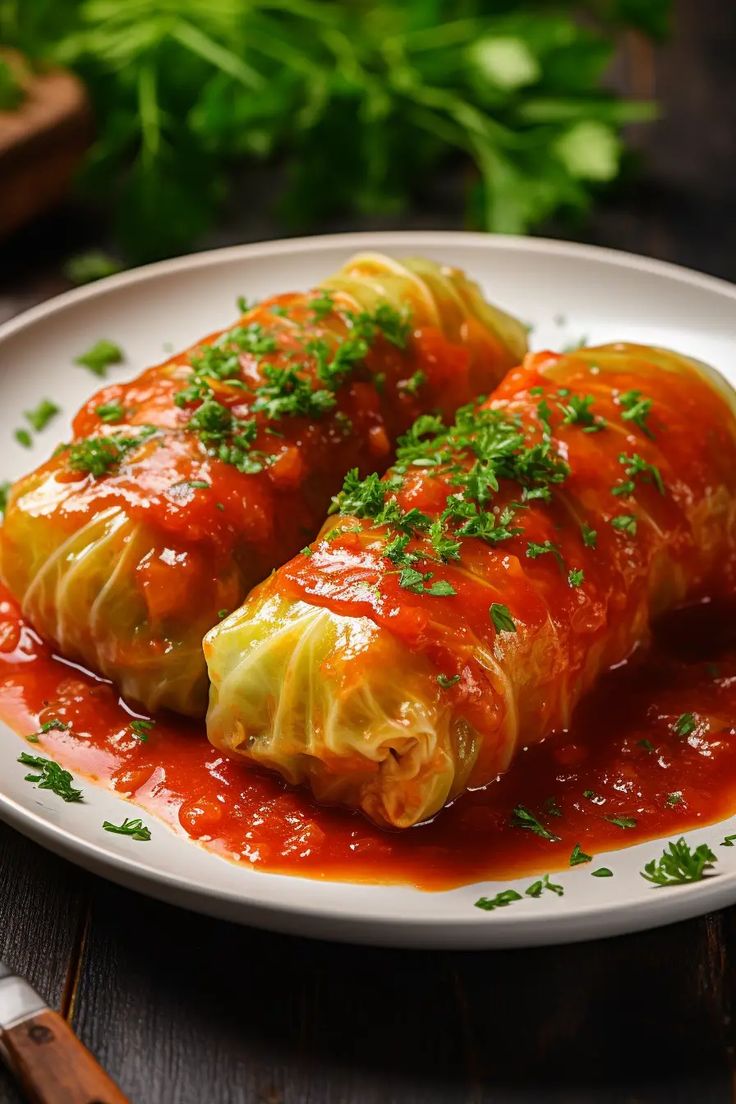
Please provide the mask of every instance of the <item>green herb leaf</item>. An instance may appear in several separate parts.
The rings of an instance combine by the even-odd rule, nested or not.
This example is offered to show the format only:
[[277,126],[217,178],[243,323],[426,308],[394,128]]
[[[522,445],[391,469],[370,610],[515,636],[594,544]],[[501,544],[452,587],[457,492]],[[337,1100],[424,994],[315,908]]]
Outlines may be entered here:
[[721,846],[729,847],[733,847],[736,841],[736,834],[731,835],[727,835],[721,843]]
[[443,674],[437,674],[436,680],[441,687],[446,689],[454,685],[460,681],[460,675],[458,674],[451,676],[447,676]]
[[497,632],[504,632],[517,633],[517,628],[512,616],[507,606],[503,604],[494,602],[489,609],[489,614],[492,622]]
[[658,860],[654,859],[647,863],[641,873],[642,877],[656,885],[663,886],[685,884],[702,880],[712,870],[717,858],[706,844],[702,844],[693,850],[682,837],[675,842],[670,842]]
[[151,838],[151,833],[148,827],[145,826],[140,818],[132,819],[125,818],[121,825],[116,825],[108,821],[103,821],[103,829],[109,832],[128,836],[135,840],[142,841],[149,841]]
[[18,759],[19,763],[33,768],[36,773],[30,773],[25,776],[25,780],[36,784],[38,789],[49,790],[67,802],[78,802],[83,800],[82,791],[72,786],[74,780],[72,775],[61,767],[56,761],[22,752]]
[[24,412],[24,416],[35,431],[38,432],[42,431],[48,424],[60,411],[60,407],[55,403],[48,399],[42,399],[37,406],[33,410]]
[[101,420],[106,423],[113,424],[122,421],[125,415],[125,409],[118,401],[112,401],[105,404],[102,404],[96,408],[96,413]]
[[94,374],[100,377],[105,377],[109,366],[123,362],[124,356],[122,350],[118,345],[106,339],[101,339],[84,353],[75,358],[75,363],[88,369]]
[[633,829],[637,824],[637,820],[633,817],[621,815],[606,815],[605,819],[611,823],[623,829]]
[[613,528],[619,531],[627,533],[628,535],[635,536],[637,531],[637,520],[635,516],[630,514],[623,514],[611,518],[611,524]]
[[586,853],[582,850],[579,843],[576,843],[571,854],[569,862],[571,866],[582,864],[592,861],[593,856]]
[[152,719],[136,718],[128,726],[132,733],[142,742],[147,742],[150,731],[155,727],[155,723]]
[[619,395],[619,402],[623,411],[621,416],[624,421],[633,422],[644,432],[646,436],[652,438],[653,434],[647,422],[653,404],[651,399],[642,396],[641,392],[637,390],[631,390]]
[[519,805],[514,808],[512,816],[512,824],[517,827],[530,831],[536,835],[551,842],[558,842],[560,838],[550,831],[527,809],[523,805]]
[[613,872],[608,868],[602,867],[590,872],[591,876],[598,877],[613,877]]
[[558,896],[564,896],[564,890],[563,886],[551,882],[548,874],[544,874],[541,879],[534,882],[525,890],[525,895],[535,898],[539,898],[543,891],[547,890]]
[[15,440],[24,448],[32,448],[32,438],[30,432],[24,428],[19,428],[14,431]]
[[568,583],[570,587],[575,588],[582,586],[584,579],[584,573],[583,569],[570,569],[568,576]]
[[12,485],[9,481],[0,482],[0,513],[4,515],[6,511],[8,498]]
[[581,534],[584,547],[595,548],[597,544],[597,531],[585,523],[581,524]]
[[680,714],[672,726],[673,732],[679,737],[684,738],[692,734],[697,728],[698,722],[695,714],[691,712]]
[[481,897],[475,903],[475,907],[486,911],[490,911],[507,906],[512,903],[523,899],[521,894],[511,888],[497,893],[493,898]]

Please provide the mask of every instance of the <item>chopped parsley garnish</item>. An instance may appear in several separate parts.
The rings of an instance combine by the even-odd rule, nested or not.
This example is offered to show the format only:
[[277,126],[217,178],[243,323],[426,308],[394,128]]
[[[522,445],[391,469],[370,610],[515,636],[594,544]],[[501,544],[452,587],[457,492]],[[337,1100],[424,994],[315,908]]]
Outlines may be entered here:
[[2,514],[6,513],[8,496],[12,485],[9,481],[0,482],[0,513]]
[[14,436],[17,442],[24,448],[32,448],[32,438],[30,432],[24,428],[19,428],[14,431]]
[[570,866],[573,866],[587,863],[591,861],[593,857],[582,850],[579,843],[576,843],[570,856],[569,862]]
[[117,344],[106,339],[101,339],[87,351],[75,358],[74,363],[86,367],[94,374],[100,377],[105,377],[108,367],[122,362],[124,358],[122,350]]
[[204,480],[190,479],[192,480],[181,480],[171,485],[171,489],[182,486],[194,489],[210,489],[211,485],[210,483]]
[[264,366],[263,370],[266,381],[255,390],[256,400],[253,406],[254,412],[263,412],[268,419],[278,419],[289,416],[297,416],[318,419],[335,407],[337,400],[331,390],[313,387],[311,380],[300,375],[294,367],[281,367],[269,364]]
[[584,583],[584,573],[583,569],[570,569],[568,576],[568,582],[571,588],[578,588]]
[[155,727],[155,722],[149,719],[141,718],[137,718],[129,723],[129,728],[134,735],[142,742],[147,742],[150,731]]
[[97,478],[101,477],[112,467],[123,460],[127,453],[150,438],[156,431],[156,427],[146,425],[137,436],[90,437],[69,447],[69,466],[74,470],[86,472]]
[[236,299],[236,306],[241,315],[246,314],[255,304],[251,305],[245,296],[239,295]]
[[707,844],[702,844],[693,850],[682,837],[675,842],[670,841],[659,860],[654,859],[647,863],[641,873],[642,877],[656,885],[663,886],[692,883],[702,880],[712,870],[717,858]]
[[222,620],[227,617],[230,611],[226,608],[222,608],[217,612],[218,619]]
[[18,759],[19,763],[34,769],[35,773],[30,773],[25,776],[25,780],[34,783],[38,789],[50,790],[67,802],[78,802],[83,800],[82,791],[73,786],[73,776],[56,762],[46,758],[22,752]]
[[551,540],[546,540],[542,543],[532,541],[528,542],[526,552],[527,557],[534,559],[546,554],[552,554],[561,566],[562,558],[559,548]]
[[612,824],[622,829],[633,829],[637,824],[637,820],[633,817],[622,815],[606,815],[605,819]]
[[595,548],[597,544],[597,531],[591,527],[586,523],[581,524],[581,535],[584,547]]
[[101,405],[96,408],[96,412],[99,418],[105,423],[112,424],[122,421],[125,415],[125,409],[118,401],[112,401]]
[[550,831],[528,810],[523,805],[519,805],[514,808],[512,816],[512,824],[517,827],[528,830],[541,837],[551,842],[558,842],[560,838]]
[[454,685],[459,681],[461,676],[458,673],[452,676],[448,676],[443,674],[438,674],[436,680],[441,687],[446,689]]
[[60,413],[60,407],[51,400],[46,398],[41,400],[33,410],[24,412],[25,418],[36,432],[42,431],[57,414]]
[[560,897],[564,895],[564,890],[563,886],[551,882],[548,874],[544,874],[542,878],[532,883],[525,891],[525,895],[534,898],[539,898],[543,891],[547,890]]
[[318,295],[309,301],[309,306],[314,316],[315,320],[320,321],[333,312],[335,305],[332,293],[327,290],[321,290]]
[[448,597],[456,594],[454,587],[446,580],[437,580],[426,585],[432,576],[432,572],[420,572],[412,567],[404,567],[399,574],[399,584],[402,588],[418,594],[427,594],[438,597]]
[[688,736],[696,730],[697,726],[697,719],[694,713],[688,712],[680,715],[672,725],[672,729],[676,735],[683,738]]
[[728,847],[733,847],[736,842],[736,834],[731,835],[727,835],[721,843],[721,846]]
[[683,795],[681,791],[675,791],[667,794],[666,799],[666,804],[669,806],[675,806],[683,803]]
[[507,889],[498,893],[492,898],[482,897],[475,902],[475,907],[487,911],[491,911],[497,908],[505,907],[512,903],[523,899],[522,895],[515,890],[511,889]]
[[475,907],[486,911],[490,911],[507,906],[515,902],[520,901],[527,897],[538,899],[544,891],[549,891],[560,897],[564,895],[564,887],[550,881],[549,874],[544,874],[542,878],[535,881],[526,888],[523,895],[516,890],[512,889],[503,890],[492,898],[482,897],[475,902]]
[[610,869],[605,867],[601,867],[591,872],[591,876],[598,877],[612,877],[613,873]]
[[650,754],[655,752],[655,748],[651,741],[645,738],[644,738],[637,741],[637,745]]
[[619,531],[624,532],[632,536],[636,535],[637,529],[637,519],[635,515],[627,514],[623,514],[611,518],[611,524],[613,528]]
[[641,392],[637,390],[631,390],[620,395],[619,400],[620,405],[623,409],[622,420],[632,422],[638,426],[648,437],[653,438],[653,434],[647,423],[647,419],[650,413],[653,404],[651,399],[642,396]]
[[426,372],[418,369],[409,379],[404,382],[403,389],[407,392],[413,395],[416,395],[427,380]]
[[580,425],[585,432],[591,433],[604,429],[606,424],[605,419],[596,416],[591,412],[594,399],[592,395],[584,395],[570,394],[566,402],[558,402],[557,406],[563,415],[562,425]]
[[109,832],[128,836],[135,840],[144,841],[149,841],[151,838],[151,833],[149,828],[145,826],[140,818],[132,819],[125,818],[121,825],[116,825],[108,821],[104,821],[102,826],[104,830]]
[[665,486],[658,467],[648,462],[636,452],[630,455],[622,452],[618,458],[624,468],[625,474],[629,477],[633,491],[635,478],[640,475],[644,481],[652,483],[663,496],[665,492]]
[[497,632],[507,632],[516,633],[517,629],[516,625],[507,606],[503,604],[494,602],[489,609],[489,615]]

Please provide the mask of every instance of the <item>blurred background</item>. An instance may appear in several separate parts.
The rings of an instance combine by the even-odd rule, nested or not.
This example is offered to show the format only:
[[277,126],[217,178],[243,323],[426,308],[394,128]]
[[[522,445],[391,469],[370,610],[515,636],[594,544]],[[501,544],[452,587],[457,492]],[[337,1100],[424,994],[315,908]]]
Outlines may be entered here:
[[736,278],[736,3],[732,0],[589,0],[580,3],[504,0],[0,0],[0,320],[60,290],[136,264],[223,244],[348,229],[461,228],[573,238],[674,260],[728,278]]

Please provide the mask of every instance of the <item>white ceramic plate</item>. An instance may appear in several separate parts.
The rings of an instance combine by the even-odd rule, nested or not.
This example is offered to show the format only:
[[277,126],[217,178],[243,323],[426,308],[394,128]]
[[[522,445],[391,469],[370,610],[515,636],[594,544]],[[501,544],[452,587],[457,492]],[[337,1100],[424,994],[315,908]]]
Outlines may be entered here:
[[[622,339],[667,345],[711,363],[736,382],[736,287],[685,270],[622,253],[550,241],[458,233],[413,232],[342,235],[235,247],[153,265],[65,294],[11,321],[0,329],[0,439],[3,443],[0,477],[13,479],[43,459],[68,434],[68,419],[94,388],[94,380],[71,361],[101,336],[120,342],[128,357],[118,376],[131,375],[233,319],[237,294],[257,299],[273,292],[310,287],[358,250],[377,249],[398,255],[421,254],[463,267],[480,282],[489,297],[533,325],[532,346],[558,348],[571,341],[601,342]],[[290,933],[373,944],[465,948],[538,945],[600,937],[664,924],[736,902],[736,851],[718,850],[718,874],[697,884],[665,889],[652,887],[638,876],[644,862],[660,854],[663,843],[655,841],[595,857],[615,871],[612,879],[592,879],[583,868],[567,870],[555,879],[565,886],[564,898],[549,894],[488,914],[472,907],[480,892],[490,896],[515,882],[487,883],[434,894],[406,887],[354,885],[260,873],[233,865],[158,824],[145,847],[101,831],[102,819],[119,820],[131,811],[130,805],[105,790],[87,785],[84,804],[65,804],[25,783],[16,761],[22,746],[17,735],[0,725],[0,816],[23,833],[71,860],[127,886],[206,913]],[[38,437],[34,453],[17,446],[11,436],[23,413],[47,394],[64,404],[64,416]],[[689,842],[717,844],[725,832],[736,832],[735,819],[687,834]]]

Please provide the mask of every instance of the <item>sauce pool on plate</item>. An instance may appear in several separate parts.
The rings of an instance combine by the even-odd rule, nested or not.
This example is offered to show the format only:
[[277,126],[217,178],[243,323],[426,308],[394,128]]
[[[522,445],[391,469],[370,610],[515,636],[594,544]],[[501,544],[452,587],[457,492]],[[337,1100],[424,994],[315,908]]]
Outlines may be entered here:
[[278,779],[222,757],[206,740],[204,725],[169,716],[156,718],[152,727],[137,725],[113,685],[57,657],[23,619],[14,600],[0,588],[0,718],[24,737],[57,720],[65,724],[39,733],[36,743],[18,742],[18,750],[55,759],[68,770],[110,788],[217,853],[258,870],[360,882],[404,882],[429,890],[565,867],[576,844],[586,856],[656,837],[678,836],[686,829],[724,819],[736,809],[736,608],[703,604],[671,615],[658,625],[652,644],[609,673],[579,707],[570,729],[520,753],[508,772],[490,786],[465,794],[430,823],[393,833],[373,826],[358,814],[316,805],[306,793],[291,789]]

